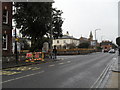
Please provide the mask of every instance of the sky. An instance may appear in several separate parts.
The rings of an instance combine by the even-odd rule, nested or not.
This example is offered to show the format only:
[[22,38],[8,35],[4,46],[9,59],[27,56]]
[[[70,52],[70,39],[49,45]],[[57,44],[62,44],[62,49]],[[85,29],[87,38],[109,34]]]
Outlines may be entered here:
[[67,30],[68,31],[70,35],[74,37],[79,39],[81,36],[84,37],[88,38],[91,30],[93,34],[93,39],[95,39],[95,30],[97,29],[101,29],[96,31],[96,38],[98,41],[99,42],[102,40],[109,40],[114,42],[115,44],[116,38],[117,36],[118,38],[118,1],[120,1],[120,0],[54,0],[53,7],[63,11],[62,17],[64,21],[62,28],[63,30],[63,34],[65,34]]

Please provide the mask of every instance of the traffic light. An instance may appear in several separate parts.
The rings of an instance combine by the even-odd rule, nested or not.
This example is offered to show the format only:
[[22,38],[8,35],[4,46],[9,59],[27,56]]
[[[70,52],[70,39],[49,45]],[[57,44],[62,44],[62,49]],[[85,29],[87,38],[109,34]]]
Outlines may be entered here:
[[116,43],[119,47],[120,45],[120,37],[117,37],[116,39]]

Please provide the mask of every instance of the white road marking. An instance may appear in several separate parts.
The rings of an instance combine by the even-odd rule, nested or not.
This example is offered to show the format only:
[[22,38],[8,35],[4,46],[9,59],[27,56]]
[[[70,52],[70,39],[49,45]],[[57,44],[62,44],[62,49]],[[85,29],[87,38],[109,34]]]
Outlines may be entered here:
[[41,71],[39,72],[27,75],[13,79],[7,80],[8,81],[4,81],[1,83],[6,83],[12,81],[20,79],[31,76],[45,72],[46,71]]
[[[91,87],[92,89],[100,79],[101,78],[103,78],[103,75],[108,71],[110,66],[113,62],[113,61],[114,60],[110,61],[103,71],[94,83]],[[95,88],[96,88],[96,87],[95,86]]]
[[61,60],[64,60],[62,57]]
[[114,58],[112,59],[116,59],[118,58]]
[[61,64],[65,64],[63,63],[58,63]]
[[49,67],[56,66],[54,64],[48,66],[51,66]]
[[67,61],[69,63],[72,61]]

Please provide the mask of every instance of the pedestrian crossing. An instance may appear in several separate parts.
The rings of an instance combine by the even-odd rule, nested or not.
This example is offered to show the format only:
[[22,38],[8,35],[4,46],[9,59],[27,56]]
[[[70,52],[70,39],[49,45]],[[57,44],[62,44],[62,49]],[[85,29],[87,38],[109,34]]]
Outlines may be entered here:
[[21,73],[25,71],[32,70],[39,70],[41,68],[39,67],[34,67],[26,66],[22,66],[22,67],[8,68],[9,69],[0,70],[0,75],[15,75]]

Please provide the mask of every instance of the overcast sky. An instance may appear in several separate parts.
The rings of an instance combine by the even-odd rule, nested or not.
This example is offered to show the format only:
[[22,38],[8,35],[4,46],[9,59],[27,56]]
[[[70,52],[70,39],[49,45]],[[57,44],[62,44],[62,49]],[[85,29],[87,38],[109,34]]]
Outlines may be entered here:
[[118,35],[118,1],[120,1],[120,0],[54,0],[55,2],[52,6],[58,9],[63,11],[63,13],[62,17],[65,18],[62,28],[63,28],[63,33],[66,33],[66,31],[69,31],[69,34],[75,36],[73,37],[80,38],[81,36],[81,35],[88,38],[91,30],[93,33],[93,38],[95,38],[95,29],[101,28],[100,29],[102,30],[98,30],[97,33],[97,39],[100,43],[102,37],[102,40],[113,40],[111,41],[115,42],[115,40]]

